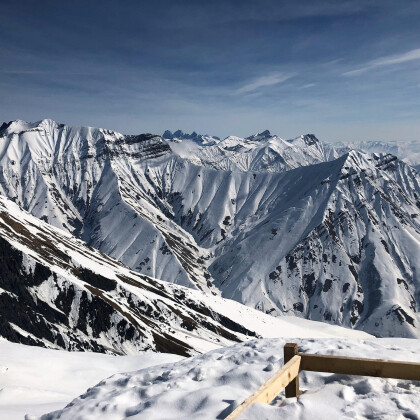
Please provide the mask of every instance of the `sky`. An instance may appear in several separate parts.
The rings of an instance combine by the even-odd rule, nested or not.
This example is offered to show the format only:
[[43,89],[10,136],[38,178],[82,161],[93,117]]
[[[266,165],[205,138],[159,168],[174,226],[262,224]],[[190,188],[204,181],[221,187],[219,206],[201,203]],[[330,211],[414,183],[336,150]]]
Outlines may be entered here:
[[315,133],[319,139],[330,141],[385,140],[420,139],[420,1],[360,0],[278,0],[206,1],[80,0],[0,0],[0,121],[20,119],[34,122],[49,117],[61,123],[109,128],[128,134],[148,132],[162,134],[165,129],[191,131],[223,137],[230,135],[245,136],[267,129],[284,138],[292,138],[304,133]]

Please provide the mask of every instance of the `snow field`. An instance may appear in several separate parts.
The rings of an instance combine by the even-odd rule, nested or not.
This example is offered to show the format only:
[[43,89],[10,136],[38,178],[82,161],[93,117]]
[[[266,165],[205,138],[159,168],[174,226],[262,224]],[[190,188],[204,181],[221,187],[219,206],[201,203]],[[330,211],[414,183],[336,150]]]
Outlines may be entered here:
[[0,420],[23,420],[26,413],[30,419],[43,413],[61,408],[71,400],[102,379],[118,372],[127,372],[149,367],[156,364],[180,361],[182,357],[173,354],[151,353],[144,352],[138,356],[127,356],[115,357],[103,354],[84,352],[69,352],[57,350],[53,350],[13,343],[0,338]]
[[[283,346],[288,341],[298,342],[300,351],[306,352],[420,362],[420,340],[394,339],[346,340],[342,339],[265,339],[256,340],[226,348],[215,350],[199,356],[181,360],[171,365],[155,366],[135,372],[117,374],[101,382],[60,411],[42,416],[40,420],[59,420],[121,419],[128,418],[133,420],[146,419],[223,419],[239,404],[283,365]],[[302,372],[300,376],[300,386],[303,396],[286,400],[282,394],[270,405],[256,404],[244,413],[240,419],[276,419],[280,418],[303,419],[388,419],[419,418],[420,396],[420,382],[308,372]]]

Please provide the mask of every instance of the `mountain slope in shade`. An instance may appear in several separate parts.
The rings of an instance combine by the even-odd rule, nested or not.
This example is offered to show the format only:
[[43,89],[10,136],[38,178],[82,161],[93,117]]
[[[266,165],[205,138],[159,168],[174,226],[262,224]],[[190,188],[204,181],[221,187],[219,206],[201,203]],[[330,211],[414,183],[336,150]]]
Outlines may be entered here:
[[[227,138],[217,144],[235,152],[235,171],[218,170],[214,163],[196,165],[176,154],[160,137],[151,135],[127,136],[106,130],[68,127],[45,120],[35,124],[15,122],[4,128],[0,140],[0,190],[36,216],[81,237],[94,247],[122,261],[135,270],[167,281],[217,293],[274,315],[289,314],[365,330],[377,335],[418,337],[419,269],[420,254],[419,219],[420,194],[418,173],[393,156],[384,154],[366,154],[352,151],[334,160],[312,134],[286,141],[267,133],[249,139]],[[268,165],[264,159],[246,161],[249,157],[276,147],[281,149],[286,166]],[[251,169],[249,162],[254,162],[261,171]],[[245,162],[243,169],[238,170],[237,162]],[[210,150],[216,146],[206,146],[199,150]]]

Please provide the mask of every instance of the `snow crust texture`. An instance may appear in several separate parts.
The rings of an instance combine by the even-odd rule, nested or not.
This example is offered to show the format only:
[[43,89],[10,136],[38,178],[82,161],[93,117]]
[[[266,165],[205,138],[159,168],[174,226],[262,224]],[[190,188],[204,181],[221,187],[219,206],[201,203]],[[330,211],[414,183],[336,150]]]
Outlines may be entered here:
[[0,130],[0,192],[37,217],[84,240],[93,247],[119,260],[138,273],[195,289],[230,298],[273,316],[291,315],[362,330],[378,336],[420,337],[418,307],[420,300],[420,198],[419,173],[391,154],[373,154],[327,146],[311,135],[284,140],[266,131],[247,138],[229,137],[223,140],[204,140],[198,135],[167,133],[168,141],[150,134],[129,136],[103,129],[69,127],[49,120],[36,123],[12,122]]
[[[40,420],[113,419],[223,419],[239,404],[261,385],[283,365],[282,352],[286,340],[273,339],[253,341],[214,351],[169,365],[157,366],[130,373],[117,374],[101,382],[73,401],[64,409],[42,416]],[[256,404],[242,414],[241,419],[267,419],[290,418],[309,419],[389,419],[418,418],[420,402],[420,387],[418,382],[307,372],[301,372],[300,377],[300,387],[303,393],[299,398],[285,399],[282,394],[270,405]],[[325,339],[321,340],[297,340],[301,352],[356,356],[420,362],[419,340],[382,339],[359,341]]]

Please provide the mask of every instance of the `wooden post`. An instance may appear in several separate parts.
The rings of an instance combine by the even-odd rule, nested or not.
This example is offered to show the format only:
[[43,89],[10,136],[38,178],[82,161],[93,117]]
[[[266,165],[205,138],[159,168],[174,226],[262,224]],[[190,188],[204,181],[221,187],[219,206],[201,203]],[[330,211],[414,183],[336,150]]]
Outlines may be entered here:
[[[297,375],[295,379],[294,379],[286,386],[285,391],[286,398],[296,397],[300,395],[299,386],[299,375]],[[284,364],[290,361],[294,356],[298,355],[298,345],[295,343],[286,343],[284,347]]]
[[272,402],[281,391],[289,384],[291,380],[297,377],[299,373],[301,356],[296,355],[261,386],[250,396],[239,405],[230,415],[225,418],[225,420],[233,420],[240,416],[248,407],[255,403],[260,402],[268,404]]

